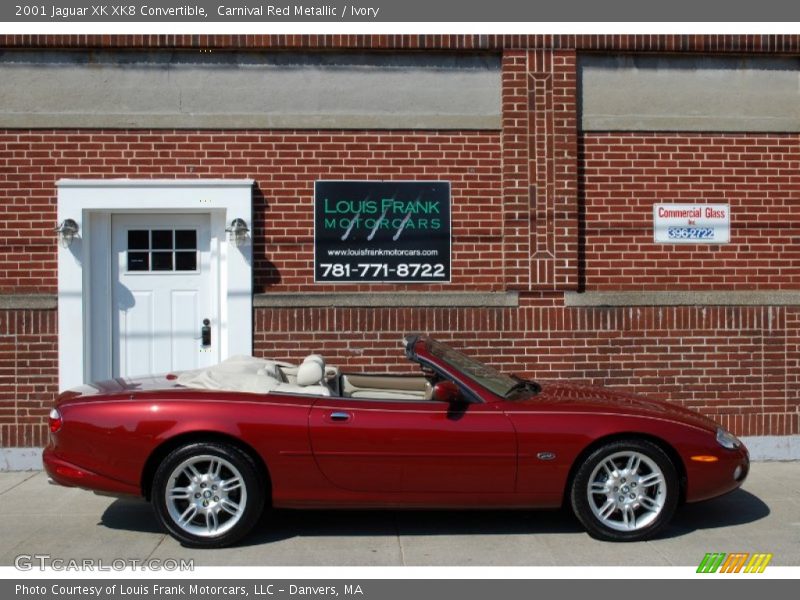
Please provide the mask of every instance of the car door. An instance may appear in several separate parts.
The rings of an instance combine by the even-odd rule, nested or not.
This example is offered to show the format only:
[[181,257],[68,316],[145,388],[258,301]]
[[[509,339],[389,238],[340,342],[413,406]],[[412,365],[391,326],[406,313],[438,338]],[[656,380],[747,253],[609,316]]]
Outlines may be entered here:
[[473,404],[453,405],[443,402],[416,400],[396,400],[330,397],[318,400],[311,409],[309,419],[311,444],[315,459],[324,476],[337,487],[351,491],[370,492],[459,493],[513,493],[516,474],[516,442],[514,429],[508,417],[491,404]]

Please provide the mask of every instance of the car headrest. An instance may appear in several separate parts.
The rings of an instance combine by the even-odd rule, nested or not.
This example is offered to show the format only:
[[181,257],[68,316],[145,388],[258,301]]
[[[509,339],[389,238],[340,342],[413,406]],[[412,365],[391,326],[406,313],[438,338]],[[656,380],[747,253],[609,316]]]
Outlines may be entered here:
[[301,386],[307,386],[316,385],[323,381],[325,374],[325,361],[319,354],[312,354],[305,358],[298,369],[296,377],[296,383]]

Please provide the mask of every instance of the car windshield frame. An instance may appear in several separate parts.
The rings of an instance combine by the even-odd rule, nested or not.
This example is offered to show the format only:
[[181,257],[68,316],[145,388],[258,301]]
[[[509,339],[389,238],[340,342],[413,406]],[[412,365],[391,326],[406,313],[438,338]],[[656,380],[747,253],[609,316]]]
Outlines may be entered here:
[[507,400],[509,392],[518,387],[520,379],[505,374],[494,367],[464,354],[445,343],[432,338],[426,338],[426,349],[434,357],[445,363],[455,371],[466,376],[493,394]]

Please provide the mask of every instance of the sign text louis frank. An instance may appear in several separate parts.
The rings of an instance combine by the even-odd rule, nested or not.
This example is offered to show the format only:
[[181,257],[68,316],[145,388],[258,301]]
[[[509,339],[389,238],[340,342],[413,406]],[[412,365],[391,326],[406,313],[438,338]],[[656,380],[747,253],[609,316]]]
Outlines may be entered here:
[[713,244],[728,243],[730,239],[730,209],[728,204],[655,204],[653,208],[654,230],[654,241],[658,243],[699,244]]

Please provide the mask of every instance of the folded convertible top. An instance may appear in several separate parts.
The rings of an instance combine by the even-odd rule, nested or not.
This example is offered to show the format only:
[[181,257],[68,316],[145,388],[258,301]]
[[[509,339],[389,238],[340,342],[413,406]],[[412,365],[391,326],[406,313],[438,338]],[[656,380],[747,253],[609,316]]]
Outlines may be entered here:
[[279,367],[284,366],[289,367],[294,365],[242,355],[238,355],[229,358],[216,365],[206,368],[182,372],[177,376],[177,383],[188,388],[234,391],[264,394],[274,390],[285,381]]

